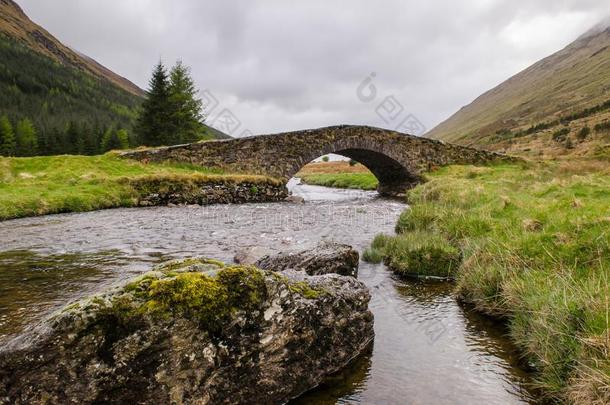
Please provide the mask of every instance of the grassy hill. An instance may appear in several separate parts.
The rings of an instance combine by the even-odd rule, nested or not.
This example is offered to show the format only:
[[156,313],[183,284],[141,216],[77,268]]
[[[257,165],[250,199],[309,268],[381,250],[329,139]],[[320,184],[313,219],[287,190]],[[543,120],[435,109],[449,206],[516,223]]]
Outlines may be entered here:
[[[594,28],[560,51],[538,62],[482,95],[428,133],[428,137],[466,145],[477,145],[505,151],[555,156],[559,154],[576,154],[580,155],[607,154],[608,129],[601,125],[610,118],[610,27],[602,25]],[[589,134],[581,133],[582,128],[589,128]]]

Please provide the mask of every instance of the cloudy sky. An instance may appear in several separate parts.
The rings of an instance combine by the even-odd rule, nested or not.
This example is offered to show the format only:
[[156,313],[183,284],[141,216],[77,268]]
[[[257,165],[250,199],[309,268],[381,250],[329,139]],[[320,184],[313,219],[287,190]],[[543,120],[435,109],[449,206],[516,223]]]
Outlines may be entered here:
[[610,13],[608,0],[467,0],[463,1],[441,0],[385,0],[377,2],[356,0],[311,0],[303,1],[261,0],[227,1],[173,0],[17,0],[31,18],[68,45],[87,54],[145,89],[153,65],[161,58],[168,65],[181,58],[190,67],[204,98],[209,99],[209,122],[237,136],[248,130],[254,133],[267,133],[345,123],[366,124],[390,128],[413,122],[413,116],[430,129],[482,93],[538,60],[562,48]]

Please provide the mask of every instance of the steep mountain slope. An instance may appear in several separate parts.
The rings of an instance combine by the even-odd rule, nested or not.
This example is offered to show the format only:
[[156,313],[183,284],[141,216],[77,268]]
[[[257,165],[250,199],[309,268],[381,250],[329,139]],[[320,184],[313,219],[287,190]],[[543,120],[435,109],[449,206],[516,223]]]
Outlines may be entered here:
[[[17,140],[15,148],[4,146],[2,154],[16,154],[23,155],[72,153],[77,154],[95,154],[105,151],[103,138],[113,136],[107,132],[122,129],[131,129],[144,94],[137,86],[100,65],[91,59],[83,56],[65,46],[45,30],[31,21],[13,0],[0,0],[0,116],[6,116],[13,127]],[[35,133],[36,142],[29,141],[26,146],[19,146],[19,140],[25,137],[19,133],[29,126]]]
[[46,56],[59,63],[107,80],[132,94],[140,96],[144,95],[144,91],[128,80],[107,69],[92,59],[77,52],[64,45],[44,29],[31,21],[19,6],[13,0],[0,0],[0,32],[13,39],[22,43],[32,50]]
[[530,145],[540,132],[555,135],[555,141],[569,138],[558,134],[564,125],[563,135],[598,124],[607,118],[610,104],[603,104],[610,99],[610,27],[605,24],[594,28],[560,51],[538,62],[482,95],[432,130],[425,136],[463,144],[495,147],[499,149],[509,149],[515,138],[527,137],[519,142]]

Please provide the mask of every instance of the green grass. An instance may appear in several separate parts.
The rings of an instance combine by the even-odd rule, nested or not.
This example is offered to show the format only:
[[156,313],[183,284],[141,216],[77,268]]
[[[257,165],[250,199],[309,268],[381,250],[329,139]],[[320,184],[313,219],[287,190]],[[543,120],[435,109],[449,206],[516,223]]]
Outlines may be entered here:
[[[440,256],[439,268],[446,268],[456,250],[462,259],[451,269],[456,279],[456,295],[482,312],[506,320],[513,340],[537,371],[537,384],[553,399],[578,403],[610,403],[610,314],[610,169],[606,163],[571,162],[562,164],[536,164],[526,167],[508,165],[482,168],[450,166],[429,175],[429,181],[410,191],[408,197],[411,207],[403,213],[396,227],[398,235],[378,237],[370,249],[398,272],[418,266],[421,273],[429,274]],[[421,251],[427,251],[431,264],[422,259]],[[441,254],[433,255],[440,248]]]
[[408,277],[436,277],[453,279],[461,261],[461,251],[450,244],[441,236],[435,233],[424,231],[415,231],[404,234],[400,237],[390,237],[383,235],[378,235],[369,250],[365,251],[363,257],[365,261],[376,262],[383,260],[385,264],[397,274]]
[[378,181],[373,174],[367,173],[338,173],[336,174],[307,174],[302,176],[301,179],[304,183],[314,185],[339,188],[351,189],[374,190],[378,187]]
[[0,158],[0,220],[29,216],[68,212],[80,212],[106,208],[132,206],[136,205],[141,192],[146,191],[145,184],[160,184],[169,182],[210,181],[247,181],[255,183],[269,181],[267,177],[224,174],[219,171],[185,164],[175,165],[165,165],[145,164],[120,158],[115,154],[109,153],[101,156],[61,156],[22,158]]

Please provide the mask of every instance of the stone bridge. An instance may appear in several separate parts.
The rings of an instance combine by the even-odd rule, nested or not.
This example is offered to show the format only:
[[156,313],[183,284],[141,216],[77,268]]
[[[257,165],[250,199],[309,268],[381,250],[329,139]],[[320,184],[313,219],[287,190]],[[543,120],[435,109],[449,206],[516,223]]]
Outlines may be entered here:
[[448,144],[438,141],[373,127],[344,125],[324,128],[225,140],[219,140],[145,150],[125,152],[123,156],[143,161],[152,162],[172,161],[222,169],[231,172],[268,175],[287,181],[305,165],[318,157],[331,153],[335,153],[358,161],[368,168],[379,180],[379,193],[386,195],[400,195],[421,181],[423,172],[435,167],[452,164],[482,164],[494,161],[513,161],[513,158],[495,153],[466,147]]

